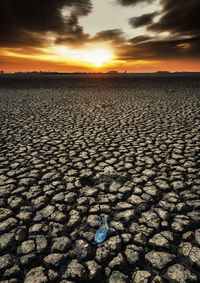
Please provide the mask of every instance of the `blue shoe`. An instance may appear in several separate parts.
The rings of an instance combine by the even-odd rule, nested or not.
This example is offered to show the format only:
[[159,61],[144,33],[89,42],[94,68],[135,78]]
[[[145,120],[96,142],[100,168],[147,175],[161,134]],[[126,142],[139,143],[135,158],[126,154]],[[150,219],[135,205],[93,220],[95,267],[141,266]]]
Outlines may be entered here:
[[100,222],[99,227],[100,227],[97,232],[96,231],[95,237],[94,239],[97,244],[99,244],[103,243],[107,235],[108,231],[109,230],[108,225],[106,220],[102,220],[104,221]]

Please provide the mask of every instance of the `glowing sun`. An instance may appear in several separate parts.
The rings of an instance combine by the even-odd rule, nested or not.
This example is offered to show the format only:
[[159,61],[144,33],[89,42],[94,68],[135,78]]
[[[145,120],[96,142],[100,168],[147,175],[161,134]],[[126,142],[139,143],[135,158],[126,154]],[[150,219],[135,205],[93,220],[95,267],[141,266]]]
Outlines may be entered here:
[[109,62],[112,58],[112,56],[110,52],[108,50],[104,49],[97,49],[95,50],[85,51],[83,55],[83,60],[89,63],[92,63],[94,66],[99,67],[103,65],[103,63]]

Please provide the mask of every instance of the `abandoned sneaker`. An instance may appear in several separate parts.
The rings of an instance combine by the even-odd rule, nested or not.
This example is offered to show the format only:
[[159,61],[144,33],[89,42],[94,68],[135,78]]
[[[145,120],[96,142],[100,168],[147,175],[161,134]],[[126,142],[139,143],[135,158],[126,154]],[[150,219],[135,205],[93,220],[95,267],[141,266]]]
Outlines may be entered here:
[[94,239],[97,244],[103,243],[107,235],[108,231],[109,230],[108,225],[106,220],[102,220],[104,221],[100,222],[99,227],[100,227],[97,232],[96,231],[95,237]]

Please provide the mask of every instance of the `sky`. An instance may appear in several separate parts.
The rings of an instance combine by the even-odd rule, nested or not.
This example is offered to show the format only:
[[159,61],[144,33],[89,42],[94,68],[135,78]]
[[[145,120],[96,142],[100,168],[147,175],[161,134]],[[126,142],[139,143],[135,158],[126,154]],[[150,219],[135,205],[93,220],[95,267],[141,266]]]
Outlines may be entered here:
[[200,0],[69,0],[0,0],[0,69],[6,72],[31,71],[81,72],[106,72],[112,70],[134,72],[177,71],[200,71]]

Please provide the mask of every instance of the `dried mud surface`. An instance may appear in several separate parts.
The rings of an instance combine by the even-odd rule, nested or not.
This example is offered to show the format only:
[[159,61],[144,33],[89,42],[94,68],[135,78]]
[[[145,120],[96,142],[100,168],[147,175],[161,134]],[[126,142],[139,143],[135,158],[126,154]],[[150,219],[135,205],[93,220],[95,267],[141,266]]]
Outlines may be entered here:
[[[54,75],[28,76],[0,76],[0,263],[0,282],[24,282],[28,283],[51,282],[110,282],[200,282],[200,178],[199,173],[200,131],[200,79],[196,77],[167,77],[97,76],[58,76]],[[99,246],[93,241],[101,216],[107,219],[110,229],[105,242]]]

